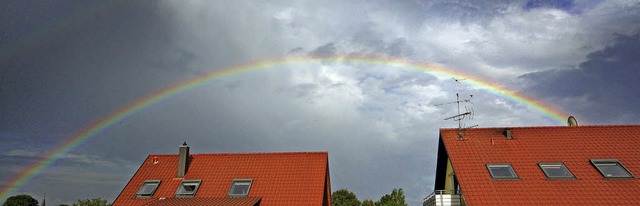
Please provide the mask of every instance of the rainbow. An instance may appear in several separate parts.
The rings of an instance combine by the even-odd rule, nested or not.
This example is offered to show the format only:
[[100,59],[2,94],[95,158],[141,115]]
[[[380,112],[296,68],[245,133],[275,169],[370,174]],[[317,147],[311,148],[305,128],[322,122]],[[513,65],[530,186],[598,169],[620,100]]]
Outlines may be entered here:
[[90,139],[103,130],[137,112],[173,95],[204,84],[209,81],[252,71],[290,65],[296,65],[331,62],[340,63],[360,63],[378,65],[390,68],[408,68],[426,72],[437,76],[452,77],[458,78],[462,77],[466,78],[465,83],[491,92],[528,107],[552,119],[560,124],[564,122],[567,115],[552,106],[497,84],[459,71],[438,65],[384,56],[335,55],[337,56],[312,57],[308,56],[290,57],[258,61],[250,63],[213,71],[189,80],[170,86],[135,101],[118,109],[113,113],[95,122],[89,126],[68,137],[60,144],[42,156],[32,165],[21,170],[16,178],[6,183],[4,188],[0,191],[0,199],[4,199],[30,180],[41,171],[63,156],[78,145]]

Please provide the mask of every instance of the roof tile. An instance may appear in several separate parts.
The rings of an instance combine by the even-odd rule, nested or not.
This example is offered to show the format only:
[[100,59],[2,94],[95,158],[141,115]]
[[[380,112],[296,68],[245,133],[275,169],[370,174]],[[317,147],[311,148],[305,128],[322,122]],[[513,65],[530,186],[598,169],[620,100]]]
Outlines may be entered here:
[[[325,189],[329,188],[328,154],[324,152],[284,152],[282,153],[244,153],[222,154],[192,154],[188,169],[184,178],[176,178],[178,162],[178,155],[149,155],[115,201],[113,205],[141,205],[156,202],[161,199],[166,200],[163,202],[184,201],[189,198],[173,198],[182,180],[198,179],[202,181],[193,199],[210,198],[226,198],[232,183],[233,179],[254,179],[248,196],[253,198],[262,197],[260,205],[298,205],[302,203],[314,205],[323,205]],[[145,180],[161,180],[160,184],[151,198],[144,199],[136,198],[136,193]]]
[[146,206],[207,206],[250,206],[259,205],[261,198],[259,197],[247,197],[243,198],[172,198],[158,199],[143,205]]
[[[514,139],[509,141],[501,134],[506,128],[477,128],[464,131],[464,141],[458,141],[458,129],[441,129],[440,133],[466,201],[470,205],[533,204],[562,204],[577,205],[598,203],[605,204],[637,204],[640,200],[640,145],[640,125],[619,125],[615,126],[539,127],[524,127],[510,128]],[[627,179],[605,179],[590,162],[590,159],[609,158],[617,159],[637,178]],[[548,180],[537,164],[541,162],[563,162],[570,171],[577,177],[573,180]],[[492,180],[486,167],[486,163],[510,163],[521,180]]]

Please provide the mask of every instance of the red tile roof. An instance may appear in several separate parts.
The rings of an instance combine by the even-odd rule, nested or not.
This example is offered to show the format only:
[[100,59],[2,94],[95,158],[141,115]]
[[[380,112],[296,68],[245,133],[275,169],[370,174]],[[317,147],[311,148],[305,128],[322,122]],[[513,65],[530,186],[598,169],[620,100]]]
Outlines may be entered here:
[[[202,181],[193,199],[210,198],[226,198],[232,183],[233,179],[254,179],[248,196],[254,198],[262,197],[260,205],[317,205],[330,204],[330,184],[327,152],[289,152],[285,153],[246,153],[224,154],[191,154],[191,159],[185,178],[176,178],[178,163],[178,155],[149,155],[135,174],[114,202],[114,205],[142,205],[150,203],[172,203],[181,200],[175,200],[174,196],[182,180],[198,179]],[[161,180],[160,184],[151,198],[143,199],[136,198],[136,194],[145,180]],[[161,198],[165,198],[165,201],[157,201]],[[156,165],[153,160],[157,159]]]
[[[467,205],[501,205],[510,204],[515,205],[534,204],[541,205],[560,204],[579,205],[592,204],[627,205],[640,203],[640,152],[640,125],[621,125],[619,126],[535,127],[510,128],[514,140],[507,140],[503,134],[504,128],[491,128],[469,129],[463,132],[464,141],[458,141],[458,129],[441,129],[440,133],[453,167]],[[631,179],[605,179],[591,163],[589,159],[617,159],[636,177]],[[537,164],[542,162],[563,162],[576,178],[572,180],[548,180]],[[493,180],[485,165],[489,163],[510,163],[520,179],[516,180]]]
[[143,205],[144,206],[182,206],[186,205],[193,206],[250,206],[259,205],[261,198],[259,197],[247,197],[245,198],[175,198],[157,199],[153,201]]

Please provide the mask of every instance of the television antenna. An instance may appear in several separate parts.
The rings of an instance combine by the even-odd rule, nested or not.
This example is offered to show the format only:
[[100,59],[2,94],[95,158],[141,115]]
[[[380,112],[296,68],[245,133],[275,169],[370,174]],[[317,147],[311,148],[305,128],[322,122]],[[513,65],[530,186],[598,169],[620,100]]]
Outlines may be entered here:
[[[453,116],[443,119],[446,120],[452,120],[458,123],[458,137],[460,141],[464,140],[463,137],[462,132],[467,129],[476,127],[479,125],[474,125],[467,127],[463,122],[463,120],[468,119],[473,119],[474,113],[473,106],[472,108],[473,102],[471,101],[474,95],[469,95],[469,99],[460,99],[459,90],[459,86],[463,80],[466,80],[466,78],[458,79],[454,78],[455,82],[456,92],[456,101],[433,105],[436,106],[440,106],[452,104],[456,104],[457,108],[457,114]],[[463,105],[466,112],[461,112],[461,104],[471,104],[469,105]]]

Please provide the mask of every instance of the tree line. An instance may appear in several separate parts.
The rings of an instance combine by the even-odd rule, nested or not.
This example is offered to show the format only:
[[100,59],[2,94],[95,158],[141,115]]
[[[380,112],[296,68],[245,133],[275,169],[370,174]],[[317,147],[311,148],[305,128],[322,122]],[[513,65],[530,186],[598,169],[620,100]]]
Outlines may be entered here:
[[[398,189],[394,189],[390,194],[386,194],[383,196],[376,202],[370,199],[366,199],[360,202],[355,194],[347,189],[341,189],[333,192],[331,196],[332,202],[332,206],[408,206],[405,201],[405,196],[402,187]],[[24,194],[20,194],[8,198],[2,206],[39,206],[39,203],[36,199],[29,195]],[[106,200],[99,198],[78,200],[74,203],[71,206],[111,206]],[[58,206],[69,206],[71,205],[62,204]]]
[[[2,206],[39,206],[39,202],[36,199],[29,195],[24,194],[20,194],[20,195],[11,196],[4,202]],[[108,204],[106,200],[99,198],[92,198],[94,199],[77,200],[74,204],[73,202],[71,206],[111,206],[111,204]],[[62,204],[58,206],[70,206],[66,204]]]
[[405,196],[402,187],[398,189],[394,189],[390,194],[386,194],[379,199],[379,200],[375,202],[370,199],[366,199],[360,202],[357,197],[354,193],[345,189],[341,189],[336,191],[332,193],[331,197],[332,201],[332,206],[409,206],[405,201]]

